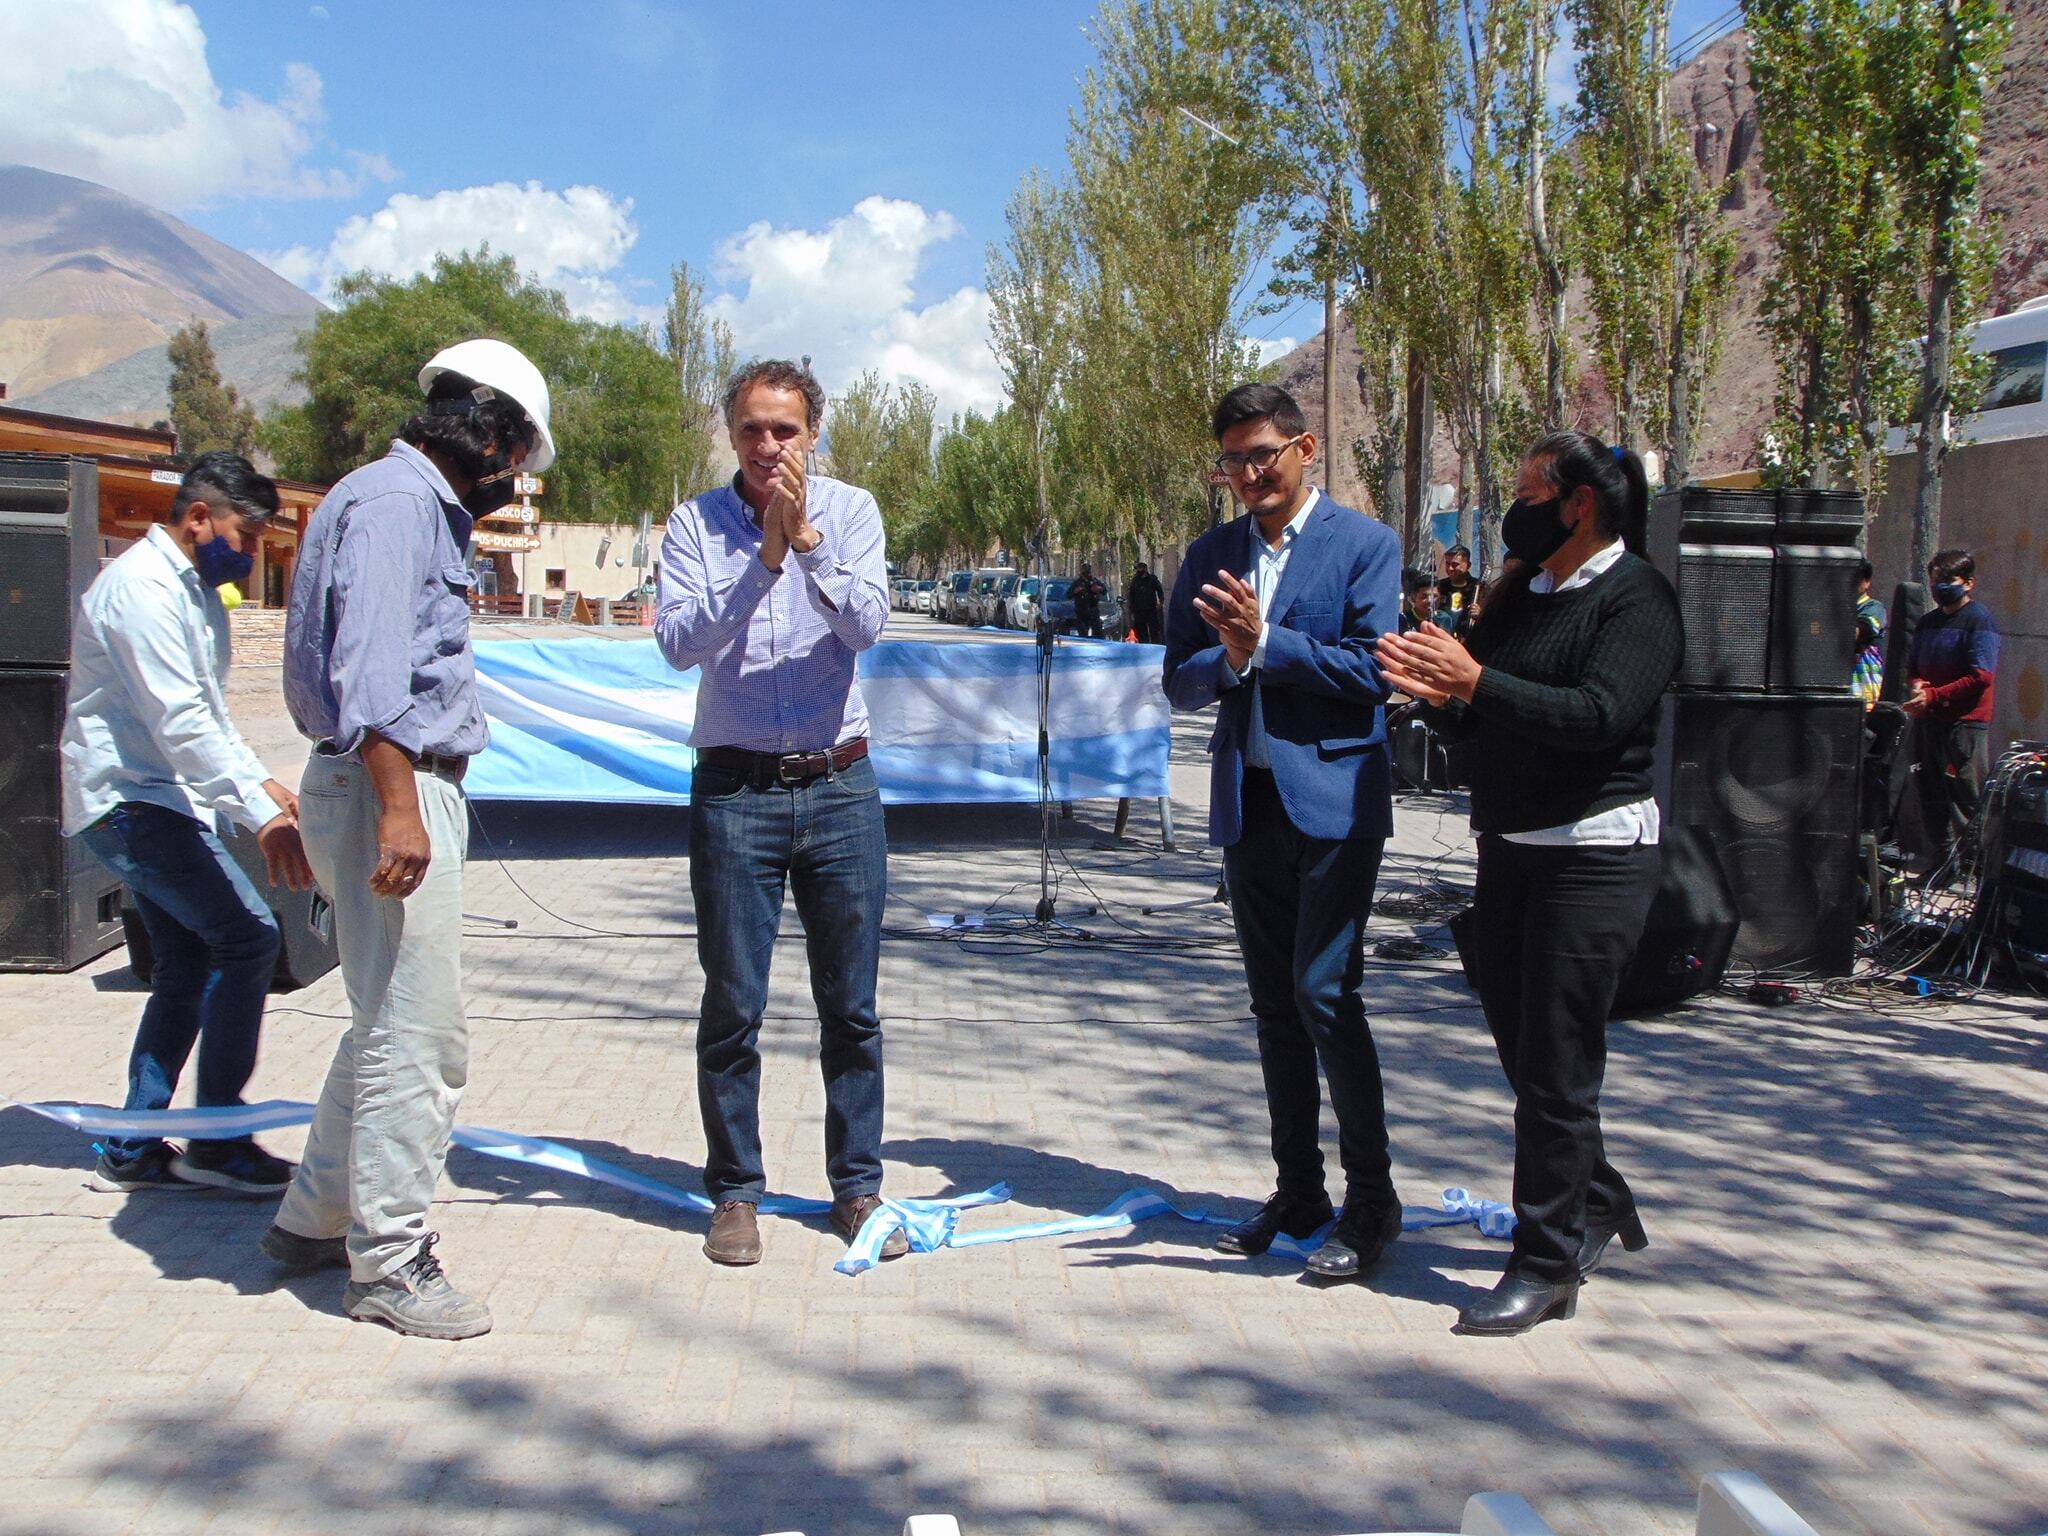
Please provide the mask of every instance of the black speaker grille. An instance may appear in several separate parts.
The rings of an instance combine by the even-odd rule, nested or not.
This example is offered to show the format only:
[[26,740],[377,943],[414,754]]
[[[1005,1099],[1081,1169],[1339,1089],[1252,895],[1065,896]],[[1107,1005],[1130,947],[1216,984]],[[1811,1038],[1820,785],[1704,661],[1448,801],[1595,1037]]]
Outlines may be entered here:
[[1717,852],[1741,919],[1732,951],[1737,962],[1761,968],[1844,974],[1852,967],[1857,919],[1854,851],[1862,726],[1861,702],[1853,698],[1679,695],[1674,700],[1668,818],[1675,828],[1697,833]]
[[1855,615],[1861,554],[1853,547],[1825,547],[1781,544],[1776,550],[1769,686],[1774,690],[1800,693],[1849,692],[1853,681]]
[[0,968],[69,969],[112,947],[120,938],[118,883],[77,841],[60,836],[61,789],[58,747],[68,674],[59,670],[0,669]]
[[1721,690],[1763,689],[1767,683],[1773,559],[1769,548],[1686,544],[1679,549],[1677,586],[1685,635],[1685,659],[1677,680],[1680,686]]

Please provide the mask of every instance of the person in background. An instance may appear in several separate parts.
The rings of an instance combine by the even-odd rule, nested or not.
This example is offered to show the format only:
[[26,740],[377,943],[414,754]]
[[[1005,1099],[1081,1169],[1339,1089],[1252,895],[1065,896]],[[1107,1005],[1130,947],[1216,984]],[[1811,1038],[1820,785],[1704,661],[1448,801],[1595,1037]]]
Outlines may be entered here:
[[1460,543],[1447,549],[1444,556],[1444,577],[1437,582],[1437,626],[1453,636],[1461,636],[1470,628],[1473,608],[1479,594],[1479,584],[1471,574],[1470,550]]
[[1164,641],[1163,614],[1165,594],[1162,584],[1142,561],[1135,565],[1126,593],[1126,615],[1138,643],[1160,644]]
[[428,1220],[469,1069],[461,951],[463,868],[468,843],[467,764],[490,737],[471,652],[468,557],[474,521],[509,504],[521,469],[538,474],[554,462],[548,386],[527,357],[503,341],[478,337],[439,351],[417,375],[424,398],[386,454],[339,480],[308,521],[294,573],[286,629],[283,691],[295,726],[313,744],[299,792],[307,853],[332,909],[350,1015],[320,1092],[301,1165],[260,1250],[290,1270],[349,1269],[343,1312],[406,1334],[452,1341],[488,1333],[493,1318],[484,1300],[455,1290],[441,1266]]
[[1081,637],[1102,638],[1100,603],[1107,590],[1106,585],[1093,574],[1091,565],[1084,561],[1071,585],[1069,595],[1074,605],[1076,634]]
[[1877,702],[1882,689],[1884,666],[1884,636],[1887,617],[1885,607],[1872,596],[1873,566],[1867,558],[1860,562],[1858,574],[1858,596],[1855,608],[1855,655],[1853,685],[1868,711]]
[[[260,531],[281,505],[274,483],[236,454],[201,455],[185,473],[166,518],[103,570],[85,592],[74,637],[69,699],[61,739],[63,833],[80,838],[121,880],[149,938],[155,969],[129,1059],[126,1110],[166,1110],[196,1042],[200,1051],[196,1103],[202,1107],[238,1106],[255,1065],[265,999],[281,941],[276,918],[219,836],[223,822],[255,832],[271,883],[302,890],[312,882],[297,828],[298,799],[264,768],[233,725],[224,696],[231,636],[219,588],[249,576]],[[94,1180],[114,1190],[208,1186],[244,1194],[276,1193],[288,1186],[294,1166],[242,1138],[194,1139],[182,1150],[157,1138],[110,1138],[101,1150]]]
[[1383,673],[1393,685],[1426,703],[1447,734],[1470,742],[1471,812],[1479,859],[1466,960],[1515,1099],[1514,1242],[1502,1281],[1460,1312],[1460,1332],[1505,1337],[1574,1314],[1579,1287],[1617,1236],[1631,1252],[1648,1244],[1632,1191],[1607,1157],[1600,1115],[1608,1013],[1659,883],[1660,818],[1652,787],[1661,698],[1679,668],[1685,643],[1677,599],[1667,579],[1624,546],[1623,530],[1641,526],[1649,495],[1641,459],[1580,432],[1555,432],[1538,441],[1523,459],[1501,531],[1510,560],[1464,645],[1434,626],[1379,642]]
[[1902,707],[1913,718],[1924,820],[1938,860],[1944,857],[1968,829],[1977,812],[1989,763],[1988,735],[2001,642],[1999,626],[1988,610],[1974,599],[1974,557],[1970,551],[1952,548],[1937,552],[1928,566],[1929,595],[1936,605],[1923,616],[1915,632],[1908,671],[1909,693]]
[[1433,619],[1436,611],[1437,588],[1431,575],[1426,571],[1405,567],[1402,572],[1403,605],[1398,629],[1402,633],[1412,632]]

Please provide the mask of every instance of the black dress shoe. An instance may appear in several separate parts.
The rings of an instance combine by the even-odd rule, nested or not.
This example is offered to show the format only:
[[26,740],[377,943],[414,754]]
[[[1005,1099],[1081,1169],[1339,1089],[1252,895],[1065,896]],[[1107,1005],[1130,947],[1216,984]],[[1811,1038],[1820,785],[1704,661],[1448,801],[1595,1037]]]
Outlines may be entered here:
[[1306,1260],[1307,1271],[1320,1276],[1335,1278],[1353,1277],[1377,1263],[1401,1232],[1402,1212],[1397,1197],[1362,1204],[1348,1202],[1335,1230]]
[[1457,1332],[1479,1336],[1512,1336],[1521,1334],[1552,1318],[1568,1319],[1575,1314],[1578,1284],[1576,1280],[1555,1283],[1507,1274],[1487,1296],[1465,1307],[1460,1314]]
[[1246,1221],[1225,1230],[1216,1241],[1215,1248],[1226,1253],[1255,1256],[1265,1253],[1278,1235],[1305,1239],[1330,1221],[1335,1213],[1327,1197],[1306,1201],[1277,1192],[1265,1202],[1258,1213]]
[[1599,1265],[1610,1242],[1618,1236],[1626,1252],[1639,1252],[1648,1246],[1648,1239],[1638,1213],[1632,1208],[1627,1213],[1608,1222],[1588,1224],[1583,1232],[1577,1263],[1581,1279],[1590,1276]]

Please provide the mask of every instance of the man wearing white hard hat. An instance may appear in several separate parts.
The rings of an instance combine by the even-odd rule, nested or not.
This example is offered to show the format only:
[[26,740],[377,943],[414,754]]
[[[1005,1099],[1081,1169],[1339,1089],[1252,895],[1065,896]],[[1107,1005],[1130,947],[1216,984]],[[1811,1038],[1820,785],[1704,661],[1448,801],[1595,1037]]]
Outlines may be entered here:
[[284,688],[294,723],[314,745],[300,790],[302,840],[319,885],[330,896],[351,1016],[316,1109],[304,1156],[262,1250],[288,1269],[348,1268],[344,1311],[408,1334],[453,1340],[487,1332],[492,1322],[485,1302],[457,1291],[442,1271],[427,1220],[467,1073],[468,1044],[460,972],[461,889],[468,820],[460,787],[467,763],[488,741],[469,639],[469,549],[473,520],[508,503],[518,471],[543,472],[553,461],[547,384],[529,359],[502,341],[475,339],[442,350],[418,375],[427,399],[383,456],[339,481],[310,519],[294,575],[287,622]]

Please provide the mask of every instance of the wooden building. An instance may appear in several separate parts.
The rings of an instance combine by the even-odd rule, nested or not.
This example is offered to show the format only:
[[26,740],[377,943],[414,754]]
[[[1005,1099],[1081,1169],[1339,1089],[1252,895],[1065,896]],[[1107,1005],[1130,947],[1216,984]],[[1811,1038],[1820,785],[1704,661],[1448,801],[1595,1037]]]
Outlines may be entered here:
[[[145,534],[149,524],[165,519],[183,476],[175,460],[177,441],[174,432],[47,414],[0,403],[0,451],[88,457],[98,465],[100,554],[111,557]],[[281,512],[266,525],[252,574],[243,585],[245,599],[262,607],[284,607],[301,530],[328,488],[278,479]]]

